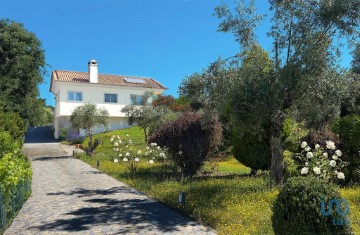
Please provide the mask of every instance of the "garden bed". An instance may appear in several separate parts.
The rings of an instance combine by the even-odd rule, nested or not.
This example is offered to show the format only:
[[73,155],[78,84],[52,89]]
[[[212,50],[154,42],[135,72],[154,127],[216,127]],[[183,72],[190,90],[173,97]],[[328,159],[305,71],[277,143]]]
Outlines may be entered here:
[[[278,188],[270,189],[266,172],[255,177],[249,177],[250,169],[242,165],[232,158],[223,161],[207,163],[204,167],[206,171],[213,170],[212,174],[202,175],[197,176],[190,180],[179,182],[171,173],[166,163],[158,162],[154,164],[140,163],[138,171],[134,177],[130,177],[127,168],[121,163],[114,163],[110,156],[112,148],[108,138],[114,134],[122,136],[128,134],[133,138],[135,148],[145,148],[143,136],[139,128],[135,127],[128,129],[116,131],[103,135],[98,135],[94,138],[103,139],[103,143],[91,158],[84,155],[79,155],[80,159],[95,167],[97,161],[101,161],[98,169],[129,185],[157,200],[177,209],[203,223],[212,227],[220,234],[273,234],[271,219],[273,205],[278,193]],[[339,191],[349,201],[351,212],[351,225],[355,234],[360,234],[360,186],[344,188]],[[186,192],[186,202],[184,206],[178,204],[178,196],[180,192]]]

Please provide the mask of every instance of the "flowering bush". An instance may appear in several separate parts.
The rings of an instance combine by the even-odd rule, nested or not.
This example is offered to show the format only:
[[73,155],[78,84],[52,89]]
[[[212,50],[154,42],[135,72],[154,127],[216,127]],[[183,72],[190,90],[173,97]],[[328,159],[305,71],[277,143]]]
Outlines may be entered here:
[[122,162],[127,165],[128,169],[129,169],[131,174],[134,175],[138,169],[138,165],[140,161],[146,161],[150,164],[153,164],[157,160],[166,160],[166,149],[163,149],[155,143],[151,143],[145,150],[135,150],[133,142],[130,138],[128,134],[123,138],[119,136],[113,136],[109,139],[112,144],[115,155],[113,159],[114,163]]
[[311,148],[306,141],[303,141],[300,146],[302,150],[294,155],[295,159],[298,164],[298,168],[301,175],[313,175],[327,181],[335,182],[339,180],[344,180],[345,176],[342,171],[344,167],[345,167],[349,164],[341,159],[343,155],[342,151],[336,148],[336,146],[334,142],[328,140],[325,142],[327,146],[320,146],[319,144],[315,144],[314,149]]
[[78,131],[79,130],[72,129],[68,129],[66,132],[66,140],[72,142],[74,144],[79,144],[83,142],[83,138],[80,135]]

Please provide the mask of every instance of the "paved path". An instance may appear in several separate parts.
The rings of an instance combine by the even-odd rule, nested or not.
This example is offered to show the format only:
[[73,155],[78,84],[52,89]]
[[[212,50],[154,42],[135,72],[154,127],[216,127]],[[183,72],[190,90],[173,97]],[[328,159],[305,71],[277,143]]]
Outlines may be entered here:
[[214,234],[213,230],[209,229],[190,219],[130,188],[124,184],[100,172],[77,159],[70,157],[64,150],[59,143],[49,143],[45,144],[25,144],[23,150],[32,161],[33,175],[32,195],[25,204],[5,234],[121,234],[125,233],[136,234]]

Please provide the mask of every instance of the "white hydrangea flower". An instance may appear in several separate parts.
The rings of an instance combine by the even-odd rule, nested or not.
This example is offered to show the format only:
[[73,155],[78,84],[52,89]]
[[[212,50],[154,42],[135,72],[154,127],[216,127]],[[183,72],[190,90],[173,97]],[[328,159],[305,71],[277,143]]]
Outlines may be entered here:
[[115,141],[114,146],[118,146],[119,144],[120,143],[116,142]]
[[337,155],[333,155],[332,158],[332,159],[337,160],[338,160],[338,156]]
[[303,167],[301,170],[301,174],[304,175],[304,174],[308,174],[309,168],[307,167]]
[[328,153],[326,152],[325,151],[322,155],[327,158],[328,158]]
[[139,158],[137,156],[134,160],[135,162],[139,162]]
[[306,155],[307,158],[313,158],[314,156],[312,152],[308,152]]
[[149,160],[150,165],[151,164],[154,164],[154,160]]
[[114,163],[118,163],[118,159],[114,159]]
[[161,150],[161,147],[159,146],[157,146],[157,150]]
[[128,162],[128,158],[123,158],[124,163],[125,162]]
[[117,139],[120,140],[120,136],[118,135],[117,134]]
[[337,174],[337,178],[340,179],[345,179],[345,176],[343,172],[338,172]]
[[126,145],[125,148],[128,148],[128,145]]
[[123,154],[119,154],[119,157],[122,158],[123,156]]
[[305,166],[309,166],[309,163],[307,162],[305,162]]
[[335,153],[338,157],[341,157],[342,155],[342,151],[340,150],[336,150]]
[[307,146],[307,142],[305,141],[304,140],[301,144],[301,148],[303,148],[303,149]]
[[336,161],[335,160],[331,160],[330,162],[330,166],[335,167],[336,165]]
[[141,150],[138,150],[137,154],[140,155],[141,154]]
[[127,135],[126,133],[126,137],[129,137],[128,133]]
[[179,155],[182,155],[182,151],[179,151]]
[[128,152],[126,152],[125,156],[130,156],[130,153]]
[[145,152],[145,156],[146,156],[150,153],[147,152]]
[[305,151],[307,152],[311,151],[311,149],[308,145],[306,148],[305,146]]
[[113,142],[115,140],[112,138],[111,137],[110,142]]
[[146,150],[149,150],[150,148],[151,147],[146,147]]
[[122,144],[122,140],[117,141],[120,143],[118,144]]
[[318,167],[314,167],[313,170],[316,175],[322,174],[321,173],[321,169]]
[[316,150],[320,148],[320,145],[318,144],[316,144],[315,147]]
[[326,146],[328,149],[335,150],[336,147],[334,142],[332,141],[326,141]]

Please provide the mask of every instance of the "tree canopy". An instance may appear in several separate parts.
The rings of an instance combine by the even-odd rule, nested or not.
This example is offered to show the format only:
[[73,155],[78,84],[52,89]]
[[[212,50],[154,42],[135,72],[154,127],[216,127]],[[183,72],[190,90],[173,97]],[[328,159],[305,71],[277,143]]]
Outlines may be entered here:
[[45,60],[44,51],[42,48],[40,40],[32,33],[26,30],[22,24],[7,20],[1,19],[0,24],[0,103],[5,112],[16,112],[31,125],[36,125],[43,111],[43,106],[41,102],[38,98],[39,92],[37,87],[43,80],[43,75],[45,71]]
[[[174,120],[176,117],[176,115],[169,107],[174,101],[172,97],[168,97],[162,96],[158,99],[152,92],[148,91],[141,95],[140,102],[136,103],[135,100],[132,103],[134,104],[125,106],[121,111],[128,117],[128,121],[129,125],[136,124],[143,130],[146,142],[148,141],[149,133],[151,134],[163,124],[169,120]],[[135,99],[133,96],[132,99]]]
[[79,106],[74,110],[70,117],[70,121],[73,128],[77,128],[84,129],[89,137],[90,141],[89,146],[91,150],[92,148],[92,137],[95,126],[96,127],[105,126],[103,127],[108,128],[109,124],[109,114],[107,110],[105,109],[98,109],[96,105],[94,104],[84,104],[86,105]]
[[[233,11],[224,3],[215,9],[215,14],[222,20],[217,31],[233,34],[240,47],[240,51],[228,59],[219,59],[212,64],[201,74],[195,74],[189,78],[185,79],[180,88],[180,92],[187,98],[196,97],[199,102],[198,107],[211,111],[215,111],[225,116],[232,127],[244,134],[251,133],[270,133],[269,143],[271,154],[271,164],[270,171],[272,180],[277,183],[281,182],[283,178],[283,169],[282,130],[286,116],[295,114],[302,121],[306,121],[310,127],[316,128],[320,127],[338,114],[341,101],[342,91],[341,86],[347,84],[337,62],[340,55],[341,38],[346,37],[350,40],[355,40],[359,35],[360,7],[358,0],[340,1],[311,0],[307,1],[297,0],[292,1],[278,0],[270,0],[272,15],[272,27],[266,35],[273,43],[272,53],[265,52],[258,43],[254,32],[262,17],[258,14],[253,0],[251,1],[239,1]],[[197,104],[190,99],[192,105]]]
[[356,74],[360,75],[360,43],[358,43],[352,53],[353,57],[351,64],[352,68],[351,67],[352,72],[356,73]]

